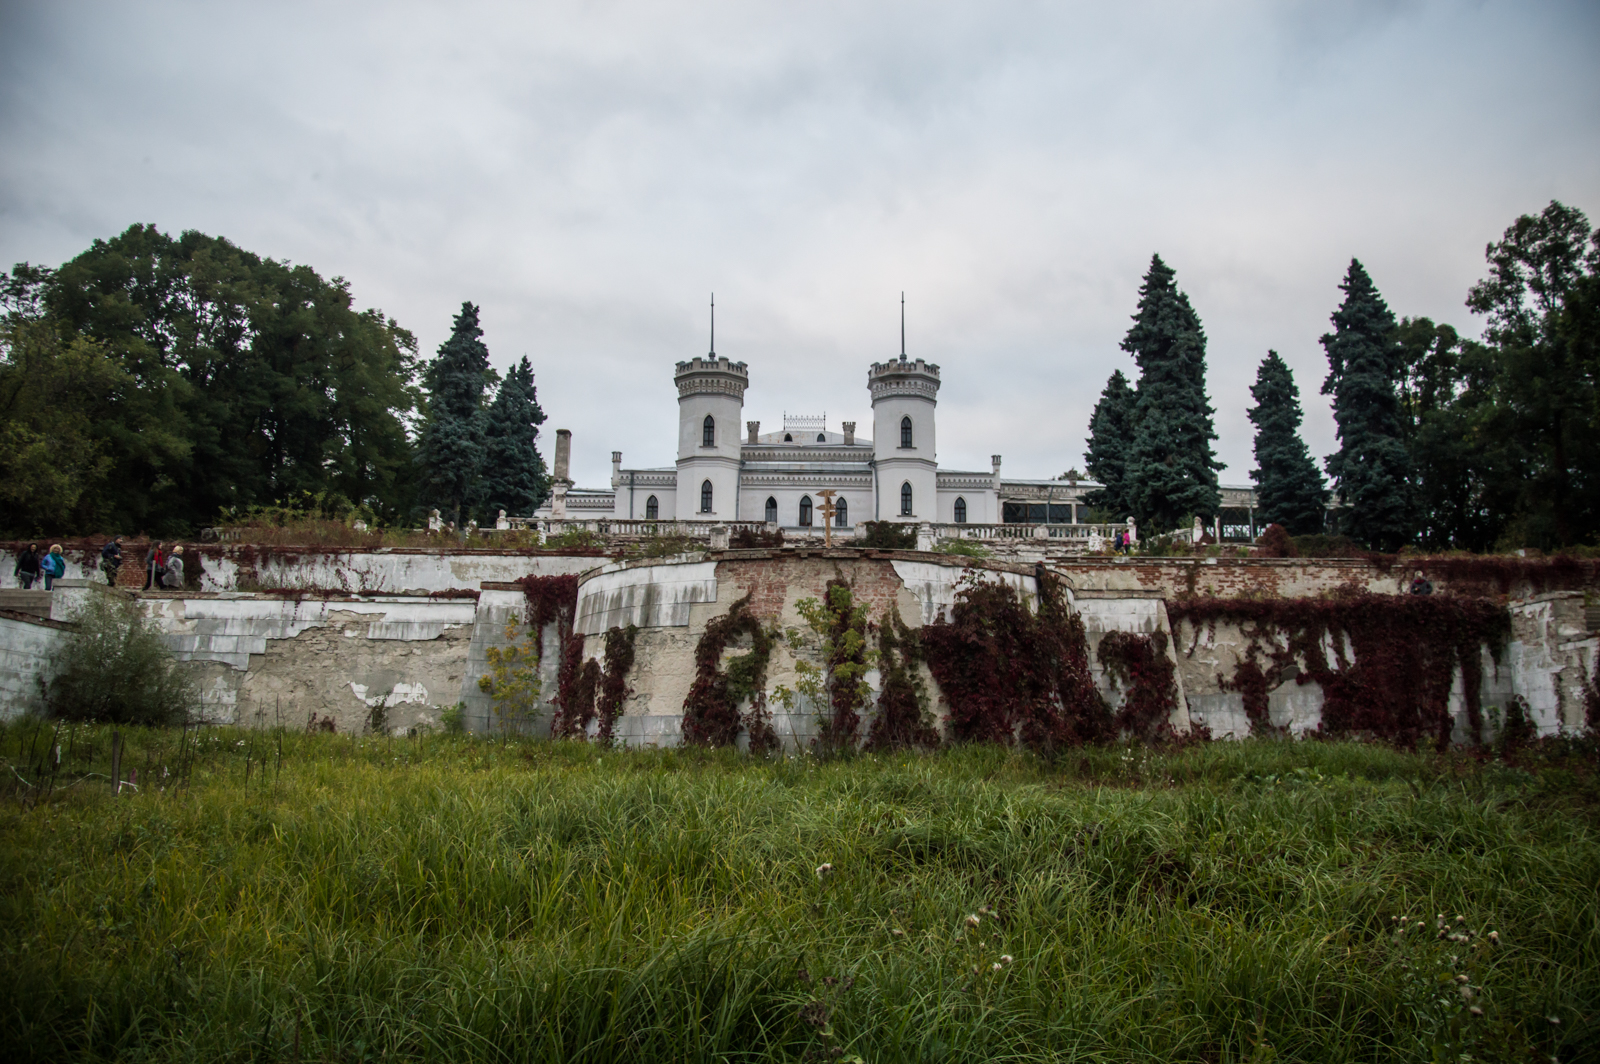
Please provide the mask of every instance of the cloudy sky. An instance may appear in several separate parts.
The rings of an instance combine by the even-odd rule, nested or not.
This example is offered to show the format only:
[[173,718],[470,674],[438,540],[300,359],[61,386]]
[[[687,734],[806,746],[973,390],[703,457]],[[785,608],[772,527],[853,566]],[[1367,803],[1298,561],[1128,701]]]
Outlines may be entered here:
[[348,278],[359,303],[395,315],[432,354],[463,299],[478,302],[495,364],[530,355],[549,425],[574,429],[579,484],[604,484],[613,448],[631,465],[670,465],[676,444],[673,362],[705,352],[707,294],[718,296],[717,351],[751,366],[745,416],[775,428],[786,411],[870,424],[865,366],[898,353],[900,291],[906,291],[909,351],[943,366],[938,449],[946,467],[984,468],[997,452],[1011,476],[1049,477],[1081,462],[1088,416],[1109,372],[1133,364],[1118,348],[1152,252],[1174,267],[1209,333],[1209,382],[1226,482],[1246,482],[1252,464],[1248,385],[1269,346],[1290,361],[1306,399],[1308,442],[1319,457],[1335,446],[1319,344],[1350,257],[1360,257],[1396,312],[1479,329],[1462,300],[1483,269],[1483,249],[1518,215],[1560,198],[1600,220],[1600,6],[1593,3],[1224,2],[1116,3],[695,3],[166,4],[4,0],[0,15],[0,262],[57,263],[138,221],[225,236],[250,250]]

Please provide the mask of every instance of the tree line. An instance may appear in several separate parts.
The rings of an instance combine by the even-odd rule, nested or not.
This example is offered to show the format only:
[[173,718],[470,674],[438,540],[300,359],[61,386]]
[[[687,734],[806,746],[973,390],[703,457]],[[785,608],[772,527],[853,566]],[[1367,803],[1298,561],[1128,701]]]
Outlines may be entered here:
[[136,532],[176,537],[268,507],[338,517],[358,515],[376,524],[417,524],[436,506],[457,521],[530,514],[548,492],[548,477],[536,444],[545,415],[538,406],[531,365],[525,356],[502,378],[490,365],[475,306],[466,302],[435,359],[419,360],[414,335],[377,309],[357,310],[345,279],[324,280],[313,268],[255,255],[222,238],[189,231],[174,239],[150,225],[135,225],[54,269],[20,263],[0,285],[0,511],[0,531],[26,535]]
[[[1554,201],[1540,213],[1520,216],[1487,251],[1488,275],[1471,288],[1464,305],[1487,320],[1481,340],[1466,339],[1452,326],[1421,317],[1397,319],[1360,261],[1351,259],[1329,332],[1320,338],[1329,366],[1320,390],[1331,399],[1340,445],[1319,470],[1300,434],[1303,410],[1293,374],[1276,351],[1267,352],[1251,389],[1259,520],[1281,524],[1292,534],[1338,533],[1372,549],[1392,551],[1404,546],[1481,551],[1522,547],[1556,548],[1600,544],[1600,236],[1581,211]],[[1139,366],[1137,382],[1113,371],[1092,415],[1086,457],[1088,472],[1103,486],[1086,500],[1108,518],[1134,517],[1150,531],[1166,531],[1220,512],[1212,410],[1204,385],[1206,340],[1198,317],[1170,267],[1155,255],[1141,287],[1134,322],[1121,345]]]

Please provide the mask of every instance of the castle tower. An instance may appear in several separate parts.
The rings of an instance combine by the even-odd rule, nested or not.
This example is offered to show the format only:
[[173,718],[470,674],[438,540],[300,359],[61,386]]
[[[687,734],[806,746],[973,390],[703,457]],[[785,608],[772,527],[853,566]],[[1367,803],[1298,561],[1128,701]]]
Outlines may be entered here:
[[898,360],[872,364],[867,377],[873,413],[877,520],[916,522],[937,520],[936,501],[937,470],[935,424],[936,395],[940,384],[939,367],[919,359],[909,362],[903,352]]
[[675,381],[679,389],[680,429],[677,465],[676,517],[681,520],[735,521],[742,451],[741,428],[743,396],[748,385],[747,364],[712,355],[676,364]]

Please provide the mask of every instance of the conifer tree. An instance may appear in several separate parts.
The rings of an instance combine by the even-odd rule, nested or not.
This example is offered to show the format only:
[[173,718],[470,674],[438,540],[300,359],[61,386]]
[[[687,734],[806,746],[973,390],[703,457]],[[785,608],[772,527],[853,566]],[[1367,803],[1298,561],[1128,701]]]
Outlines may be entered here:
[[461,527],[464,509],[480,489],[479,480],[486,457],[484,393],[493,378],[486,346],[482,343],[478,307],[465,301],[454,322],[452,334],[424,369],[423,382],[427,393],[426,416],[419,439],[418,456],[430,494],[452,513],[457,527]]
[[1088,505],[1104,511],[1118,521],[1124,519],[1132,510],[1128,497],[1126,478],[1127,456],[1132,444],[1132,414],[1136,396],[1120,369],[1112,373],[1090,420],[1091,435],[1087,443],[1086,466],[1091,477],[1101,484],[1102,488],[1084,497]]
[[529,360],[525,355],[507,374],[487,412],[485,481],[484,496],[486,518],[494,516],[502,508],[511,516],[530,516],[548,493],[548,478],[543,460],[537,449],[539,426],[547,419],[536,399],[534,377]]
[[1186,295],[1174,285],[1175,273],[1156,255],[1141,286],[1138,313],[1121,347],[1133,355],[1141,370],[1133,413],[1133,436],[1125,471],[1128,501],[1137,520],[1155,532],[1172,530],[1192,515],[1208,518],[1221,508],[1216,473],[1222,467],[1215,458],[1211,443],[1217,438],[1205,389],[1205,338],[1199,321]]
[[1332,396],[1341,449],[1325,461],[1343,506],[1336,513],[1339,530],[1376,550],[1393,551],[1411,539],[1414,523],[1411,472],[1397,387],[1405,368],[1394,317],[1359,261],[1353,259],[1341,287],[1346,297],[1332,317],[1334,332],[1320,337],[1331,367],[1321,393]]
[[1289,367],[1275,351],[1269,351],[1260,368],[1251,392],[1256,404],[1247,414],[1256,427],[1254,451],[1258,468],[1250,474],[1258,486],[1258,508],[1264,523],[1277,523],[1296,536],[1323,532],[1328,491],[1298,430],[1303,418],[1299,393]]

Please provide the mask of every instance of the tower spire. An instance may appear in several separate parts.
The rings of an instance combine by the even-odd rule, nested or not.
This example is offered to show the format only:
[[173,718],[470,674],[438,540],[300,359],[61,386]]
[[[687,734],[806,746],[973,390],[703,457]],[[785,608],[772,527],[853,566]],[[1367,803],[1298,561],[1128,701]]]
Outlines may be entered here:
[[711,293],[710,308],[710,356],[715,357],[715,309],[714,292]]
[[905,328],[905,300],[904,291],[902,291],[901,308],[901,341],[902,339],[900,358],[901,362],[906,361]]

